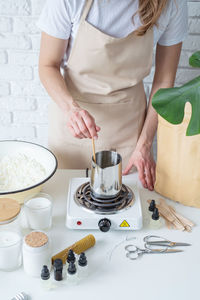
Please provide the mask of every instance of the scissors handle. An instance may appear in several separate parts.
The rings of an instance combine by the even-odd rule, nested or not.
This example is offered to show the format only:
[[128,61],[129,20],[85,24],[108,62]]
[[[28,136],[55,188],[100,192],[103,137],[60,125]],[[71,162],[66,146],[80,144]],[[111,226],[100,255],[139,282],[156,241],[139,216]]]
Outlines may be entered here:
[[[170,243],[171,241],[160,236],[152,235],[147,235],[149,236],[145,236],[143,240],[145,242],[149,244],[152,243],[158,243],[156,242],[162,243],[166,243],[166,242]],[[154,241],[150,239],[153,239],[154,237],[155,239]]]
[[133,252],[127,252],[126,255],[126,257],[130,259],[130,260],[134,260],[138,259],[138,254],[134,256],[133,255],[132,256]]
[[151,250],[146,248],[144,249],[138,248],[137,246],[133,245],[129,245],[125,246],[125,248],[126,252],[127,250],[126,257],[132,260],[136,260],[137,258],[143,254],[148,253],[152,252],[151,251]]
[[137,246],[131,244],[126,246],[125,245],[125,250],[129,253],[137,253],[140,251],[138,250],[142,251],[142,249],[139,249]]
[[126,253],[126,257],[130,259],[130,260],[134,260],[139,259],[137,258],[145,253],[149,253],[148,249],[141,249],[137,248],[137,249],[133,251],[129,251]]

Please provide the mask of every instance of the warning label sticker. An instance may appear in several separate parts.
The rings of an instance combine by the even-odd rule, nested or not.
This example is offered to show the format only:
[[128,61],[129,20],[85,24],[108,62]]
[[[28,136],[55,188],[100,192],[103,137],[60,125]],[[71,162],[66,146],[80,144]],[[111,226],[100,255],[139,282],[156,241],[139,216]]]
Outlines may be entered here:
[[120,227],[130,227],[130,226],[126,220],[124,220],[120,225]]

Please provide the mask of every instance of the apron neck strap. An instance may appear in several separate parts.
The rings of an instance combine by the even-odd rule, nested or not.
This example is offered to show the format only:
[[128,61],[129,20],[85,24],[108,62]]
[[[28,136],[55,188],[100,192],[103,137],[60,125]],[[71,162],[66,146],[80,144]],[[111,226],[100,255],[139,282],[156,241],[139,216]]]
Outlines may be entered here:
[[90,9],[93,2],[93,0],[85,0],[85,4],[81,18],[80,22],[82,23],[82,22],[86,20],[88,14]]

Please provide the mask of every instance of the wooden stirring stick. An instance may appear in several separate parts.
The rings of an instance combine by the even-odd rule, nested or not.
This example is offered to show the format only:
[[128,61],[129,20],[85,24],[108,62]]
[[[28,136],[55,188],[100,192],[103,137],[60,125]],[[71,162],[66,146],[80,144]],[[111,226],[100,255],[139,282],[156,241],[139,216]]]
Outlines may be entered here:
[[93,154],[93,158],[95,163],[96,163],[96,159],[95,150],[95,145],[94,138],[92,138],[92,142]]

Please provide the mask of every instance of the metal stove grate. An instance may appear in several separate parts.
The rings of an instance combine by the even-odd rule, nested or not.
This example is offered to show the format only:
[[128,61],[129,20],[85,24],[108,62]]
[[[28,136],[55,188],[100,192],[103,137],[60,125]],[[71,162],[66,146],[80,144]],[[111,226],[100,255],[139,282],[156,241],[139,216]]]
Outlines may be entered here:
[[91,192],[90,183],[88,182],[83,184],[77,189],[75,196],[75,202],[79,205],[85,208],[98,214],[112,214],[120,212],[125,209],[129,208],[133,205],[134,201],[134,195],[131,189],[125,185],[123,184],[120,192],[119,195],[113,198],[104,199],[102,198],[96,198]]

